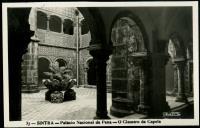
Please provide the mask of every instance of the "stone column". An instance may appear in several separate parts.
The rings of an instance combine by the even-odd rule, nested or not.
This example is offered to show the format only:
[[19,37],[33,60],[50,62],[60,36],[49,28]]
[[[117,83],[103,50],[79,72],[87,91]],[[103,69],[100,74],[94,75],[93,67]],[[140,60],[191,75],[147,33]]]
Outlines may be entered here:
[[34,80],[38,87],[38,42],[39,40],[38,39],[34,37],[34,38],[31,39],[34,40],[33,43],[33,61],[34,59],[33,64],[34,76]]
[[61,33],[64,34],[63,27],[64,29],[64,19],[61,18]]
[[38,86],[38,43],[39,41],[35,35],[32,38],[31,36],[31,41],[28,47],[28,52],[25,56],[27,57],[24,57],[24,62],[27,62],[22,66],[26,67],[24,69],[25,74],[24,75],[22,87],[22,92],[30,93],[37,92],[39,91]]
[[185,63],[184,60],[175,60],[175,64],[177,65],[177,72],[178,80],[177,78],[178,86],[178,91],[176,99],[176,102],[187,102],[187,99],[185,95],[185,91],[184,87],[185,89],[184,80],[184,67]]
[[106,64],[107,66],[106,62],[108,58],[109,57],[103,57],[105,58],[99,57],[95,57],[94,55],[94,58],[96,66],[96,76],[97,92],[97,106],[96,117],[93,118],[96,119],[109,119],[108,115],[106,114],[108,113],[107,110],[107,100],[106,83]]
[[187,74],[186,78],[187,76],[187,90],[186,91],[188,92],[186,92],[189,97],[192,97],[193,95],[193,61],[192,57],[193,59],[192,54],[192,46],[190,46],[191,47],[188,47],[186,52],[187,54],[186,55],[187,61],[186,59],[187,63],[187,67],[186,68],[187,72],[186,76]]
[[159,116],[163,114],[163,112],[166,112],[170,110],[168,103],[166,101],[166,95],[165,78],[165,66],[168,59],[164,53],[154,53],[150,56],[152,56],[152,70],[151,68],[152,75],[148,77],[152,77],[152,85],[149,86],[152,86],[148,89],[150,89],[150,102],[149,100],[150,106],[149,115],[155,117],[161,117]]
[[107,85],[107,92],[111,92],[111,84],[112,86],[111,79],[111,58],[113,57],[109,56],[109,60],[107,62],[107,69],[106,67],[107,71],[107,73],[106,71],[107,75],[106,81]]
[[147,102],[149,100],[147,99],[148,95],[147,90],[148,92],[147,81],[147,75],[148,69],[146,68],[150,65],[146,65],[149,63],[145,62],[148,60],[144,59],[142,61],[141,59],[140,66],[140,105],[139,103],[138,108],[139,112],[146,114],[148,114],[148,112],[149,106]]
[[107,100],[106,83],[106,62],[108,59],[110,53],[107,50],[103,49],[102,48],[102,44],[101,46],[100,40],[95,40],[91,42],[89,48],[90,54],[91,54],[93,58],[95,63],[96,73],[96,77],[97,95],[97,104],[96,117],[95,115],[94,119],[109,119],[108,115],[107,114]]
[[51,30],[49,28],[49,26],[50,16],[51,15],[47,14],[47,31]]
[[169,95],[176,96],[177,94],[178,88],[177,84],[178,86],[177,81],[177,66],[174,62],[173,64],[174,72],[174,76],[173,89],[171,94]]
[[87,86],[88,85],[87,78],[88,80],[87,75],[88,68],[86,67],[84,67],[84,85]]
[[190,60],[188,62],[188,84],[189,88],[190,96],[193,96],[193,62],[194,61]]

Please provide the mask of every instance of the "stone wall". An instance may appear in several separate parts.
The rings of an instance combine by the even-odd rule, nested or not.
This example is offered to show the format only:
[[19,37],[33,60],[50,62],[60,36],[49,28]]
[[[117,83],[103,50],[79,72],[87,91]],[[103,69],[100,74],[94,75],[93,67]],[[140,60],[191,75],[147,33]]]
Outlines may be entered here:
[[[35,34],[40,41],[38,43],[37,56],[36,61],[37,59],[43,57],[49,60],[51,65],[53,63],[58,59],[61,59],[65,61],[68,67],[72,69],[74,73],[74,78],[76,78],[76,62],[77,58],[76,51],[77,27],[73,26],[74,31],[72,35],[66,34],[65,34],[62,29],[61,32],[54,32],[49,29],[49,19],[51,15],[55,15],[59,17],[61,19],[66,19],[66,18],[71,20],[75,23],[74,9],[70,9],[66,10],[65,8],[37,8],[35,13],[38,11],[42,11],[43,13],[47,15],[47,28],[45,29],[36,28]],[[80,42],[79,49],[80,47],[79,55],[80,53],[79,60],[80,58],[79,63],[80,84],[85,84],[86,82],[85,77],[86,73],[85,70],[85,66],[86,60],[90,57],[89,52],[87,48],[91,39],[90,32],[87,33],[83,35],[80,35]],[[30,75],[31,71],[27,70],[31,67],[28,64],[28,62],[33,60],[31,56],[28,52],[21,58],[24,60],[22,64],[22,85],[26,86],[27,82],[27,80],[31,79],[35,85],[39,82],[37,77],[32,78],[33,75]],[[34,26],[36,21],[34,17],[32,17],[29,22],[32,27]],[[83,18],[83,17],[80,13],[80,22]],[[61,24],[61,28],[63,28],[63,24]],[[81,32],[81,28],[80,26],[80,30]]]
[[75,39],[75,35],[71,35],[60,33],[49,31],[47,32],[46,30],[38,29],[36,32],[37,35],[40,40],[40,44],[43,44],[57,46],[70,48],[74,48]]

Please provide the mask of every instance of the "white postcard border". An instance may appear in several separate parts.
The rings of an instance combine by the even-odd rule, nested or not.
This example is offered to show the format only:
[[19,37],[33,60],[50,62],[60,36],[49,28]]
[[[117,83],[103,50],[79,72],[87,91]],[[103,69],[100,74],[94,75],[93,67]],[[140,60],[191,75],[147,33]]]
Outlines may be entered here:
[[[184,6],[192,6],[193,10],[193,57],[194,85],[194,119],[159,119],[162,123],[157,124],[153,124],[149,123],[144,124],[138,123],[140,124],[112,124],[113,127],[114,126],[133,126],[144,125],[153,126],[158,125],[162,126],[179,125],[199,125],[199,71],[199,55],[199,45],[199,35],[198,27],[199,29],[198,22],[199,24],[198,13],[198,1],[194,2],[189,1],[183,2],[177,1],[179,2],[40,2],[18,3],[2,3],[2,14],[3,20],[2,24],[3,34],[3,79],[4,109],[4,125],[6,126],[13,127],[17,127],[26,126],[27,121],[9,121],[9,94],[8,65],[8,37],[7,16],[7,8],[10,7],[65,7],[168,7],[177,6],[175,7]],[[90,125],[90,124],[81,125],[77,124],[75,126],[111,126],[112,125],[107,124],[102,124],[101,122],[101,125],[97,124]],[[60,125],[45,125],[45,127],[69,126],[73,126],[75,125],[62,125],[58,124]],[[145,119],[147,122],[147,120],[151,121],[155,121],[157,119]],[[133,119],[136,121],[140,121],[143,119]],[[42,127],[36,125],[33,127]],[[120,121],[118,120],[110,120],[113,121]],[[51,121],[55,121],[53,120],[48,120]],[[121,121],[123,120],[125,119],[121,119]],[[126,119],[129,120],[131,119]],[[92,120],[87,120],[90,121]]]

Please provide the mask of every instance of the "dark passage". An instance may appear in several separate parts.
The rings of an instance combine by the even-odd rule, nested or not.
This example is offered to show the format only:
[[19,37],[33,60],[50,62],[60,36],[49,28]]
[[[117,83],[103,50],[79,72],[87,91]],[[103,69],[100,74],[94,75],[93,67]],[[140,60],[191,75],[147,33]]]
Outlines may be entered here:
[[39,58],[38,63],[38,82],[40,86],[42,82],[42,79],[45,79],[50,78],[48,76],[43,73],[46,72],[50,72],[49,66],[50,62],[45,58]]
[[87,81],[89,85],[96,85],[96,76],[95,63],[93,59],[89,60],[89,68],[87,72],[87,79],[88,77]]

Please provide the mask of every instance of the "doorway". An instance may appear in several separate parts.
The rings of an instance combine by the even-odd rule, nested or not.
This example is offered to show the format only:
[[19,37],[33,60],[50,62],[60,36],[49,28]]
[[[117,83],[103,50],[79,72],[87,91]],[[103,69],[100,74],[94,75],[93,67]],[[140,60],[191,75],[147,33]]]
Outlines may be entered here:
[[89,59],[87,63],[88,63],[87,77],[87,81],[89,85],[96,85],[96,72],[94,59]]
[[47,79],[50,77],[46,75],[45,76],[44,72],[50,72],[49,66],[50,64],[49,60],[43,57],[41,57],[40,59],[39,57],[38,64],[38,83],[40,88],[42,85],[42,81],[43,79]]

